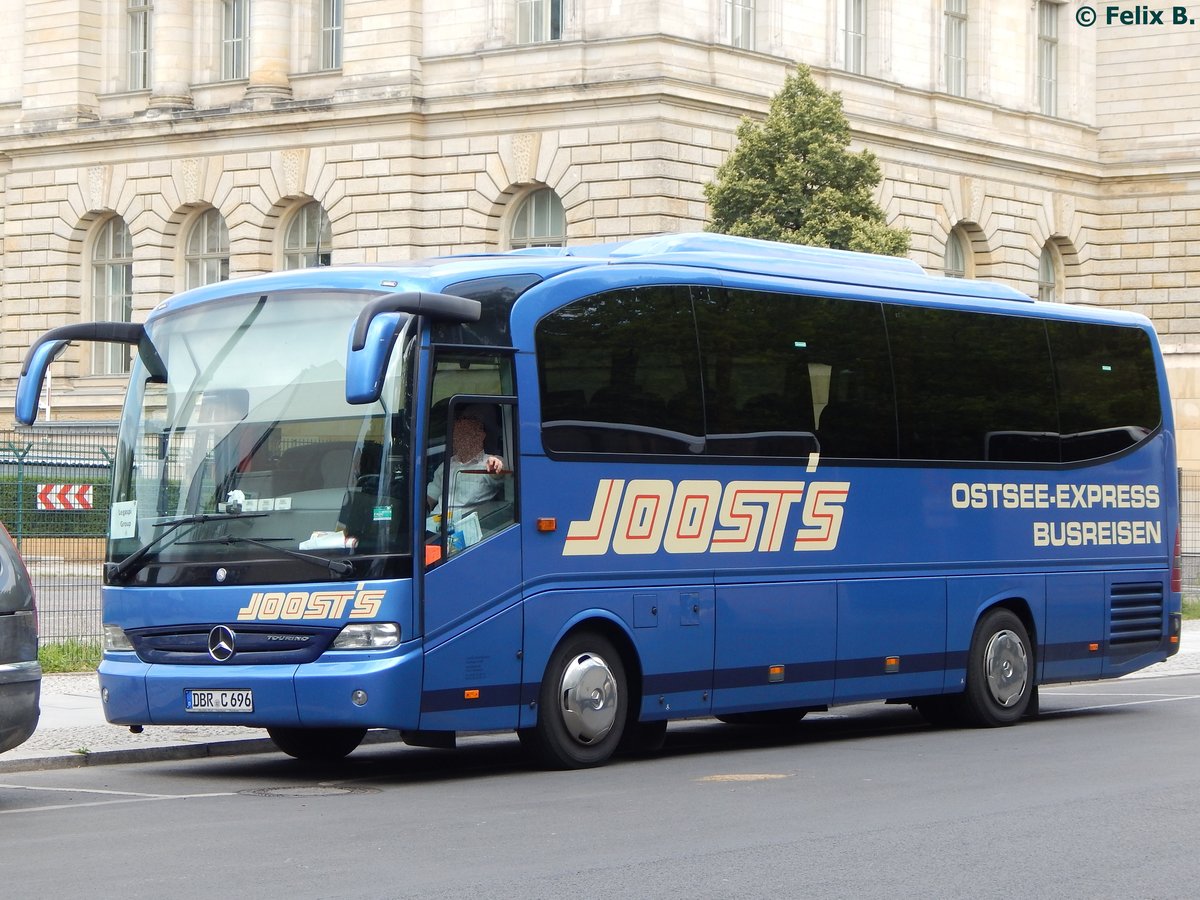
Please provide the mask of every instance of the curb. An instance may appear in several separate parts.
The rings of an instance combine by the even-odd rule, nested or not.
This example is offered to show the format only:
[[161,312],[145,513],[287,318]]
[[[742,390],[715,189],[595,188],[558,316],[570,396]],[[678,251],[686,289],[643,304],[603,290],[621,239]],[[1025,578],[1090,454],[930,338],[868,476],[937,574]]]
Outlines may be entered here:
[[[135,748],[59,753],[52,755],[7,759],[0,758],[0,774],[73,769],[94,766],[215,758],[272,753],[283,754],[270,738],[221,740],[203,743],[175,744]],[[400,732],[389,730],[369,731],[360,746],[402,742]]]
[[165,761],[172,761],[273,752],[278,752],[278,747],[268,738],[179,745],[173,745],[139,748],[77,752],[47,756],[10,759],[0,759],[0,773],[72,769],[92,766]]

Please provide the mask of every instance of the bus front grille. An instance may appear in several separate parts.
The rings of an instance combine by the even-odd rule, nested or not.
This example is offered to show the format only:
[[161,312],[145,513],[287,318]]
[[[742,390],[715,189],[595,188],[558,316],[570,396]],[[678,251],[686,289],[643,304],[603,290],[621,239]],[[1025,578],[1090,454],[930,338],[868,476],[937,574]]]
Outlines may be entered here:
[[139,658],[148,663],[181,665],[248,664],[296,664],[313,661],[325,651],[336,637],[337,629],[282,625],[241,624],[227,625],[216,623],[132,629],[126,633]]

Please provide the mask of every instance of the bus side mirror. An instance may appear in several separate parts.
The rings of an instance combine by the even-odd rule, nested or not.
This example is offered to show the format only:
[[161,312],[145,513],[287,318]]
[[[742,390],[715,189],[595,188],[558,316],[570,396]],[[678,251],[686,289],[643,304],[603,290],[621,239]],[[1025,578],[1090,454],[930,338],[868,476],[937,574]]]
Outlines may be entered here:
[[15,405],[15,417],[17,422],[23,425],[32,425],[36,421],[40,397],[45,377],[51,362],[61,354],[68,344],[68,340],[56,340],[42,343],[32,348],[27,357],[17,385]]
[[88,322],[62,326],[49,330],[38,338],[27,353],[18,382],[15,412],[15,418],[20,424],[32,425],[36,419],[41,390],[49,365],[72,340],[88,340],[107,343],[123,343],[137,346],[140,357],[152,377],[165,380],[166,374],[165,367],[150,343],[145,340],[146,334],[143,323],[121,322]]
[[365,305],[357,318],[349,339],[346,381],[346,399],[351,405],[378,402],[382,388],[382,383],[393,345],[404,323],[409,317],[419,315],[435,321],[474,322],[480,320],[481,308],[479,301],[458,296],[405,290],[379,297]]
[[370,321],[365,340],[360,348],[356,349],[353,334],[349,340],[346,375],[346,401],[352,404],[370,404],[379,400],[385,375],[392,349],[399,334],[409,317],[398,313],[385,313],[376,316]]

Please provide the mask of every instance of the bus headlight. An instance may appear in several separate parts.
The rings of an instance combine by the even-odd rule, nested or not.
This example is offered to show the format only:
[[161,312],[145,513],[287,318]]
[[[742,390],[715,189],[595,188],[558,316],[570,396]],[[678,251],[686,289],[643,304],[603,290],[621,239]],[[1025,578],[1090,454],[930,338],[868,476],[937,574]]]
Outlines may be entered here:
[[107,652],[132,652],[134,648],[122,628],[116,625],[106,624],[103,627],[103,650]]
[[352,623],[345,626],[334,641],[330,649],[336,650],[377,650],[394,648],[400,644],[400,626],[395,623],[382,622],[380,623]]

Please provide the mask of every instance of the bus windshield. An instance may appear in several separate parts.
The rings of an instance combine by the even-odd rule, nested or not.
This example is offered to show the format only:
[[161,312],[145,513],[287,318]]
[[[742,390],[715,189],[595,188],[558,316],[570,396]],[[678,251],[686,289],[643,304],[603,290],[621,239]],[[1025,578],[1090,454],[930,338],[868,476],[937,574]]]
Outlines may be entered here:
[[287,582],[333,580],[378,574],[383,560],[411,552],[407,484],[413,319],[403,323],[379,402],[353,406],[345,400],[346,342],[356,315],[372,295],[358,292],[293,291],[262,295],[246,295],[190,307],[158,317],[147,328],[147,342],[134,366],[120,433],[114,481],[107,570],[111,581],[140,583]]

